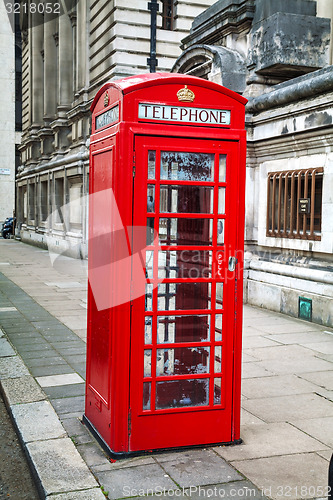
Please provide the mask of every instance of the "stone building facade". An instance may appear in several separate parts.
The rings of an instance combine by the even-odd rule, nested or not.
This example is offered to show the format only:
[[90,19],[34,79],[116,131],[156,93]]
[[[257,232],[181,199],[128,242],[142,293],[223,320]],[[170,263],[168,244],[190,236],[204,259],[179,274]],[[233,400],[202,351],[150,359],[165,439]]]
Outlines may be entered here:
[[[333,191],[332,108],[333,100],[332,33],[333,5],[331,0],[219,0],[215,3],[211,0],[158,0],[160,8],[157,17],[157,70],[187,73],[217,82],[247,97],[248,158],[247,162],[245,295],[249,303],[296,316],[300,314],[322,324],[333,326],[333,280],[332,276],[333,224]],[[17,198],[18,234],[22,239],[60,251],[71,249],[72,254],[85,257],[87,253],[87,208],[88,170],[88,149],[90,129],[90,104],[98,88],[107,80],[146,72],[150,46],[150,14],[146,0],[121,0],[103,1],[79,0],[72,9],[57,18],[48,14],[34,19],[33,25],[23,24],[23,136],[21,148],[22,159],[17,178]]]
[[[150,55],[150,31],[151,17],[147,0],[110,0],[106,2],[101,0],[67,0],[61,4],[69,9],[56,17],[53,12],[36,13],[25,16],[22,23],[23,105],[23,135],[21,149],[21,164],[17,177],[17,209],[18,223],[17,234],[24,241],[51,248],[61,252],[69,250],[75,255],[85,257],[87,253],[87,199],[84,195],[88,192],[88,150],[90,130],[90,105],[97,91],[106,81],[136,74],[148,72],[147,59]],[[169,71],[180,53],[180,42],[189,32],[193,19],[212,4],[214,0],[158,0],[156,57],[157,61],[157,71]]]
[[246,203],[246,268],[245,293],[249,303],[318,322],[333,327],[333,126],[333,90],[332,35],[333,3],[328,0],[219,0],[194,20],[190,33],[183,41],[183,52],[174,65],[173,71],[191,74],[215,81],[241,93],[249,99],[246,109],[248,142]]
[[[17,148],[20,143],[21,137],[20,131],[21,127],[19,103],[16,102],[18,89],[16,83],[16,76],[20,71],[19,59],[16,55],[20,48],[15,36],[15,19],[13,15],[8,15],[5,4],[3,1],[0,5],[0,41],[1,63],[0,86],[1,90],[0,99],[0,229],[6,217],[11,217],[15,208],[15,174],[17,155]],[[18,113],[15,113],[16,104]]]

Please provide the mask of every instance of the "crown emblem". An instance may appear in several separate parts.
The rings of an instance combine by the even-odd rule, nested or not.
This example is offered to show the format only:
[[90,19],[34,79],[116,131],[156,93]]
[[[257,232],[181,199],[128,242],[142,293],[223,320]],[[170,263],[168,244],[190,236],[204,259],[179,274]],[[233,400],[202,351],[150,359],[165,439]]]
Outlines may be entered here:
[[104,97],[104,107],[107,107],[109,104],[109,96],[106,90]]
[[193,102],[195,98],[195,96],[194,92],[187,88],[187,85],[185,85],[185,87],[181,89],[177,92],[177,96],[179,101],[188,102]]

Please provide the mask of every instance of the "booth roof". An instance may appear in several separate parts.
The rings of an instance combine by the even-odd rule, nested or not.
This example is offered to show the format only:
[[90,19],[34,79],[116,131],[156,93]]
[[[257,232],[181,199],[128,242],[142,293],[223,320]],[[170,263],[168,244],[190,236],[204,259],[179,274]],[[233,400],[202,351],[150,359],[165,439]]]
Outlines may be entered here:
[[93,111],[101,95],[110,87],[114,87],[120,90],[124,95],[131,92],[147,87],[171,83],[188,84],[197,85],[217,91],[232,98],[245,105],[247,103],[247,99],[231,90],[216,83],[193,76],[176,73],[147,73],[128,77],[121,79],[108,82],[103,85],[97,93],[91,106],[91,111]]

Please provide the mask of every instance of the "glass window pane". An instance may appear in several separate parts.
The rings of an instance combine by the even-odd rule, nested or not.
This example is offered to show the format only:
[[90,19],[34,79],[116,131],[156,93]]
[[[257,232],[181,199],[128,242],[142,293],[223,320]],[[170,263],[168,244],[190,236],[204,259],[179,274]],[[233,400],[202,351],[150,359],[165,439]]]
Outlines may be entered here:
[[158,285],[158,310],[182,310],[205,309],[211,309],[211,283],[204,283],[188,282],[186,283],[164,283]]
[[227,156],[225,155],[219,155],[219,182],[225,182],[226,180],[226,160]]
[[149,382],[144,382],[143,385],[143,410],[150,410],[151,408],[151,383]]
[[158,278],[188,278],[192,279],[203,278],[208,278],[211,276],[212,258],[212,252],[207,250],[172,250],[168,251],[159,251],[159,261]]
[[221,373],[222,371],[222,346],[215,346],[214,365],[214,369],[215,373]]
[[220,219],[218,220],[217,237],[217,244],[219,245],[223,245],[224,243],[224,219]]
[[153,251],[149,251],[151,250],[147,251],[146,252],[146,278],[152,278],[153,276]]
[[161,245],[212,245],[212,219],[168,218],[160,218],[159,225],[159,239]]
[[145,344],[151,344],[152,342],[152,316],[146,316],[145,319]]
[[153,288],[153,284],[151,284],[147,283],[146,286],[145,305],[145,310],[148,311],[152,311],[152,298]]
[[147,188],[147,212],[154,212],[155,210],[155,186],[153,185],[148,185]]
[[222,314],[216,314],[215,319],[215,341],[222,341]]
[[167,186],[161,186],[160,191],[160,212],[175,213],[213,213],[213,187],[186,185],[179,186],[169,185]]
[[151,375],[151,364],[152,352],[150,349],[146,349],[145,351],[144,349],[144,377],[150,377]]
[[198,374],[209,372],[209,359],[210,347],[178,347],[180,348],[162,349],[157,349],[156,370],[156,376],[171,375]]
[[214,405],[218,405],[221,404],[221,378],[215,378],[214,381]]
[[159,343],[194,342],[209,341],[210,335],[210,315],[178,315],[176,316],[159,316],[157,326],[157,342]]
[[152,217],[148,217],[147,220],[147,231],[146,244],[148,245],[152,245],[154,241],[154,220],[156,220]]
[[218,204],[218,213],[220,214],[224,214],[225,212],[225,189],[224,187],[220,187],[219,189]]
[[208,405],[209,399],[209,379],[196,379],[186,380],[182,380],[162,381],[156,383],[156,408],[160,409],[180,407],[187,407]]
[[223,305],[223,283],[218,283],[220,282],[216,283],[216,309],[222,309]]
[[156,155],[156,151],[148,151],[148,179],[155,179],[155,173]]
[[160,175],[161,179],[189,181],[214,181],[214,154],[181,152],[171,152],[161,151],[161,173]]

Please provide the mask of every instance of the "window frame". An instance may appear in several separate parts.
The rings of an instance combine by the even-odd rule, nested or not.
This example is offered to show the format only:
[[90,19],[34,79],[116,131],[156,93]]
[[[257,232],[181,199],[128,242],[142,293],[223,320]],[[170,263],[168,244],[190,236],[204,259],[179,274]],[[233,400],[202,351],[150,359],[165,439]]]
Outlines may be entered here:
[[[269,237],[320,241],[322,228],[322,195],[323,167],[273,172],[268,172],[267,183],[267,204],[266,227],[266,236]],[[309,213],[301,213],[299,209],[299,199],[310,198],[310,209]],[[317,197],[320,196],[319,230],[315,226],[315,220],[318,219],[318,212],[315,212]],[[317,187],[322,189],[319,191],[316,190]],[[321,178],[320,184],[317,180]],[[289,203],[284,202],[288,199]]]
[[[175,13],[174,4],[174,0],[161,0],[162,4],[162,24],[161,28],[164,30],[173,31],[174,29]],[[168,14],[168,10],[170,7],[170,14]]]

